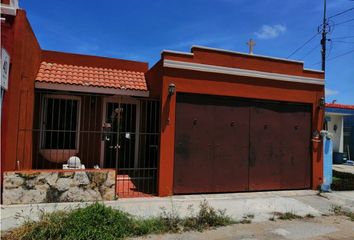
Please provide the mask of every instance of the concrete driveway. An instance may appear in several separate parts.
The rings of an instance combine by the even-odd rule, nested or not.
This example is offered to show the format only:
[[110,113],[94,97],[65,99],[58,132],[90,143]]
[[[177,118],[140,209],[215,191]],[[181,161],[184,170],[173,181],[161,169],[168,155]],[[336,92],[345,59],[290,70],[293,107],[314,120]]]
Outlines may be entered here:
[[[200,203],[205,200],[212,206],[217,209],[225,209],[227,214],[236,220],[240,220],[246,215],[252,214],[254,217],[253,222],[258,223],[265,222],[269,225],[269,218],[273,216],[273,212],[291,212],[298,215],[304,216],[307,214],[320,217],[324,214],[332,214],[331,209],[334,204],[343,206],[345,209],[354,211],[354,191],[326,193],[319,197],[317,191],[307,190],[299,191],[279,191],[263,192],[243,193],[221,194],[193,195],[186,195],[160,198],[156,197],[150,198],[122,199],[115,201],[104,202],[105,205],[123,210],[137,216],[145,218],[153,216],[157,216],[161,214],[161,208],[178,213],[182,217],[190,214],[190,208],[197,210]],[[18,226],[26,219],[36,220],[44,212],[51,212],[57,210],[71,209],[85,206],[91,203],[52,203],[48,204],[41,204],[1,206],[1,228],[4,230]]]

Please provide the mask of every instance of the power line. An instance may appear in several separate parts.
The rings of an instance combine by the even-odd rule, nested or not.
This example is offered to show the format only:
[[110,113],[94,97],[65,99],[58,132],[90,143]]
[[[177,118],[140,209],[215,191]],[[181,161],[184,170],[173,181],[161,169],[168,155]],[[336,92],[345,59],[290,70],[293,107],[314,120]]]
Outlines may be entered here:
[[299,47],[292,52],[287,58],[290,58],[292,56],[301,49],[315,38],[319,33],[317,33],[313,36]]
[[[331,58],[327,59],[327,61],[330,61],[335,59],[349,54],[354,52],[354,49],[351,49],[353,50],[340,54],[335,56]],[[316,62],[318,63],[315,63],[311,65],[310,64],[310,68],[312,66],[314,66],[322,63],[320,62]]]
[[354,10],[354,7],[348,9],[333,15],[329,17],[328,18],[328,19],[333,18],[346,13],[352,10]]
[[299,59],[302,60],[309,55],[315,50],[321,46],[319,45],[317,45],[310,50],[301,58]]
[[353,52],[354,52],[354,49],[352,49],[352,50],[345,53],[340,54],[328,59],[328,61],[341,57],[349,54]]
[[351,19],[334,24],[336,25],[336,26],[347,23],[353,21],[354,21],[354,17],[353,19]]
[[338,43],[354,43],[354,42],[342,41],[338,41],[336,40],[331,42]]
[[354,36],[341,36],[343,37],[339,37],[331,38],[332,39],[341,39],[354,38]]

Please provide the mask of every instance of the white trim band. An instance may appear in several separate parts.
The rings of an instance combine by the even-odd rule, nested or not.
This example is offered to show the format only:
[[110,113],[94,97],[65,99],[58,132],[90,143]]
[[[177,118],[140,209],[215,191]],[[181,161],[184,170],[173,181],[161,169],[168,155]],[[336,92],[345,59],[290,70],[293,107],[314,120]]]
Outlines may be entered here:
[[6,4],[0,4],[1,14],[9,15],[14,16],[16,16],[17,8],[14,7]]
[[56,90],[63,91],[81,92],[90,93],[108,94],[121,95],[130,96],[145,97],[149,97],[149,91],[129,90],[120,89],[114,88],[96,87],[86,86],[75,85],[65,84],[52,83],[42,82],[35,82],[35,88],[38,89]]
[[294,82],[310,84],[325,85],[324,80],[316,78],[312,78],[299,76],[290,75],[274,73],[265,72],[252,70],[248,70],[236,68],[225,67],[205,64],[177,61],[165,59],[163,62],[164,67],[180,69],[199,71],[205,72],[225,74],[232,75],[250,77],[267,79],[283,81],[290,82]]

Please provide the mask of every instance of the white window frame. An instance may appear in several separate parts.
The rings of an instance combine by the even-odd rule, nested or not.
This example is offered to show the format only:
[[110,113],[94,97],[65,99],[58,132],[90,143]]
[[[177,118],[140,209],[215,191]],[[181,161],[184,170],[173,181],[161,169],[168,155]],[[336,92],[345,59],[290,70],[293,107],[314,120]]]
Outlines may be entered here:
[[42,96],[41,103],[41,107],[40,128],[40,147],[41,151],[47,149],[43,147],[44,145],[44,131],[42,130],[45,130],[44,121],[46,116],[47,110],[47,99],[51,98],[52,99],[61,99],[72,100],[76,100],[78,101],[77,112],[77,121],[76,126],[77,132],[76,130],[75,145],[75,149],[50,149],[53,150],[74,150],[79,151],[79,140],[80,132],[81,112],[81,97],[79,96],[64,95],[56,94],[46,94]]

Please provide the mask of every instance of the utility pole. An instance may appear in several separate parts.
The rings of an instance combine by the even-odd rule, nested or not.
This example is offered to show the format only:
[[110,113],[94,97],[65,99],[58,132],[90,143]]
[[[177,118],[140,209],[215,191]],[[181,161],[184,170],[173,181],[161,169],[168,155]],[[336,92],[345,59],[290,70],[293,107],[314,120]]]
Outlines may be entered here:
[[322,37],[321,41],[322,49],[321,55],[322,53],[322,71],[325,71],[326,55],[326,44],[327,40],[326,36],[327,32],[327,25],[328,25],[326,17],[326,0],[324,0],[324,12],[323,16],[322,33]]

